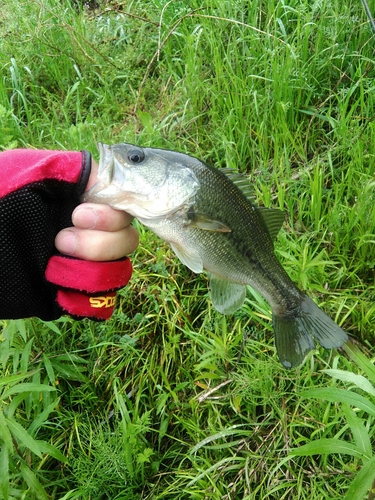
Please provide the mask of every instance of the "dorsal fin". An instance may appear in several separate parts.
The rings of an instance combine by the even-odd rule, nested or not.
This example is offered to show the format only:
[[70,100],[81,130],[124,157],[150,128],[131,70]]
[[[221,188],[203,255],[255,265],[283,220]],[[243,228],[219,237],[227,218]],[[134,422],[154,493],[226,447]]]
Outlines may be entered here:
[[230,168],[226,167],[218,170],[223,173],[232,183],[236,185],[249,200],[253,204],[255,197],[254,191],[250,183],[248,178],[242,174]]
[[276,239],[277,235],[281,228],[285,219],[285,215],[284,212],[278,209],[275,209],[263,207],[256,207],[256,209],[263,220],[266,226],[272,241]]
[[[285,219],[284,212],[278,209],[275,209],[263,207],[255,207],[264,222],[266,226],[272,241],[276,240],[277,235],[281,228]],[[247,177],[240,173],[230,168],[223,168],[219,170],[234,183],[242,192],[253,205],[254,203],[255,197],[253,189]]]

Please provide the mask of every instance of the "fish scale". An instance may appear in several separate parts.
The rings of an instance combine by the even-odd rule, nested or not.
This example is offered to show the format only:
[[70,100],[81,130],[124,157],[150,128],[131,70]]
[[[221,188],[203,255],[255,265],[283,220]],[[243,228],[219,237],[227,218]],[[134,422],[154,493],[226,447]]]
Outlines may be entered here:
[[242,306],[246,296],[246,285],[253,286],[271,305],[276,348],[281,363],[287,368],[295,367],[302,363],[308,351],[314,348],[314,338],[325,348],[338,348],[348,341],[348,335],[314,303],[306,294],[299,290],[289,277],[275,256],[273,242],[285,218],[280,210],[261,208],[252,204],[252,197],[242,177],[226,169],[216,169],[194,157],[173,151],[150,148],[142,148],[130,144],[122,143],[112,146],[99,144],[100,158],[97,184],[84,195],[84,201],[108,204],[114,208],[128,212],[170,244],[180,260],[196,273],[207,271],[210,277],[210,295],[214,307],[223,314],[231,314]]

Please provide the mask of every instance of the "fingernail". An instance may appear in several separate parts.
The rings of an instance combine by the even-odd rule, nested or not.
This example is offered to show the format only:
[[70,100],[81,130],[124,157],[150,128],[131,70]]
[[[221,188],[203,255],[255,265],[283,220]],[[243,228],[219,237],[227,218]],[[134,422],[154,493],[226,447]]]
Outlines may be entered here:
[[68,229],[62,231],[57,235],[55,243],[57,249],[62,253],[70,255],[74,255],[76,251],[77,243],[77,238],[75,232]]
[[96,211],[92,208],[87,207],[83,206],[78,206],[73,212],[72,217],[72,221],[75,226],[84,229],[92,229],[96,226],[98,219],[98,215]]

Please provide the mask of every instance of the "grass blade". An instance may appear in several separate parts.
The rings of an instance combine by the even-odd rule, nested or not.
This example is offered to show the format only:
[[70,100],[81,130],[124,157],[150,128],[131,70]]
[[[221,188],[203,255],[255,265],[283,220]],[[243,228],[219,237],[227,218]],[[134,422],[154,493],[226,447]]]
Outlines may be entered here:
[[33,383],[22,383],[14,386],[5,391],[4,392],[1,397],[3,400],[12,395],[21,393],[42,392],[49,392],[56,391],[56,388],[45,384]]
[[300,394],[301,397],[310,398],[315,398],[337,403],[339,402],[348,404],[348,405],[357,407],[357,408],[362,410],[375,417],[375,405],[369,401],[363,396],[350,391],[344,389],[334,388],[319,388],[315,389],[311,389]]
[[50,415],[56,408],[59,402],[58,398],[57,400],[54,401],[49,405],[40,413],[35,417],[31,424],[28,428],[28,433],[32,436],[34,436],[42,425],[48,418]]
[[9,429],[19,444],[26,447],[34,453],[40,458],[42,458],[42,452],[40,447],[38,441],[34,440],[30,435],[19,423],[12,419],[6,419],[7,424]]
[[9,471],[9,456],[10,450],[4,443],[0,450],[0,490],[2,494],[2,498],[4,498],[4,500],[8,500],[9,494],[9,482],[10,478]]
[[343,347],[343,349],[349,357],[352,360],[360,367],[367,376],[372,383],[375,384],[375,366],[357,346],[351,342],[347,342]]
[[3,441],[5,445],[9,450],[13,450],[13,443],[11,434],[5,417],[2,411],[0,409],[0,436]]
[[199,449],[205,446],[209,443],[228,436],[232,436],[238,434],[240,434],[242,438],[246,432],[244,433],[242,429],[238,429],[243,427],[243,425],[237,425],[228,429],[224,429],[218,433],[215,434],[206,438],[198,443],[191,449],[189,453],[192,454],[196,453]]
[[339,379],[344,382],[348,382],[354,384],[360,389],[370,394],[375,397],[375,389],[368,379],[361,375],[353,373],[353,372],[345,370],[329,369],[323,370],[323,372],[329,375],[333,378]]
[[3,377],[0,378],[0,387],[7,385],[11,385],[16,383],[28,377],[30,377],[34,375],[34,374],[38,372],[38,370],[36,370],[29,372],[25,373],[12,375]]
[[289,453],[288,457],[299,456],[307,456],[329,454],[339,454],[350,455],[357,458],[363,459],[363,455],[361,450],[355,445],[351,444],[339,439],[331,438],[326,439],[321,439],[313,441],[294,449]]
[[20,467],[22,476],[28,486],[35,495],[38,500],[49,500],[49,497],[41,484],[32,470],[22,461]]
[[38,445],[41,452],[49,455],[59,461],[63,463],[67,463],[68,461],[67,457],[60,452],[56,447],[45,441],[38,441]]
[[[367,461],[360,471],[356,476],[349,487],[345,496],[343,500],[354,500],[352,499],[360,500],[364,499],[365,496],[372,486],[375,480],[375,457],[373,457],[368,461]],[[368,499],[373,498],[369,496]]]
[[371,442],[368,431],[363,423],[362,419],[359,418],[349,405],[343,404],[342,407],[344,413],[348,424],[350,427],[356,446],[361,450],[362,450],[363,456],[369,459],[372,455],[372,447]]

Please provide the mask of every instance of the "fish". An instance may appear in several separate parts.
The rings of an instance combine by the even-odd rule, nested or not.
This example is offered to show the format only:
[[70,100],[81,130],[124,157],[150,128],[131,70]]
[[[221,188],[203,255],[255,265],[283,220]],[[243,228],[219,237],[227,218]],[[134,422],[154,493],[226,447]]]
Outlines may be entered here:
[[207,272],[209,277],[209,289],[213,306],[222,314],[231,314],[240,309],[246,299],[247,285],[258,291],[268,302],[272,310],[272,320],[277,354],[282,365],[289,369],[302,364],[308,352],[315,348],[315,341],[326,349],[341,348],[348,340],[348,334],[320,309],[310,297],[299,289],[290,278],[275,255],[274,242],[284,221],[284,211],[257,206],[247,178],[230,168],[216,168],[192,156],[174,151],[145,147],[124,143],[109,145],[98,143],[100,157],[97,183],[83,196],[83,202],[104,203],[118,210],[126,211],[170,245],[180,261],[195,273]]

